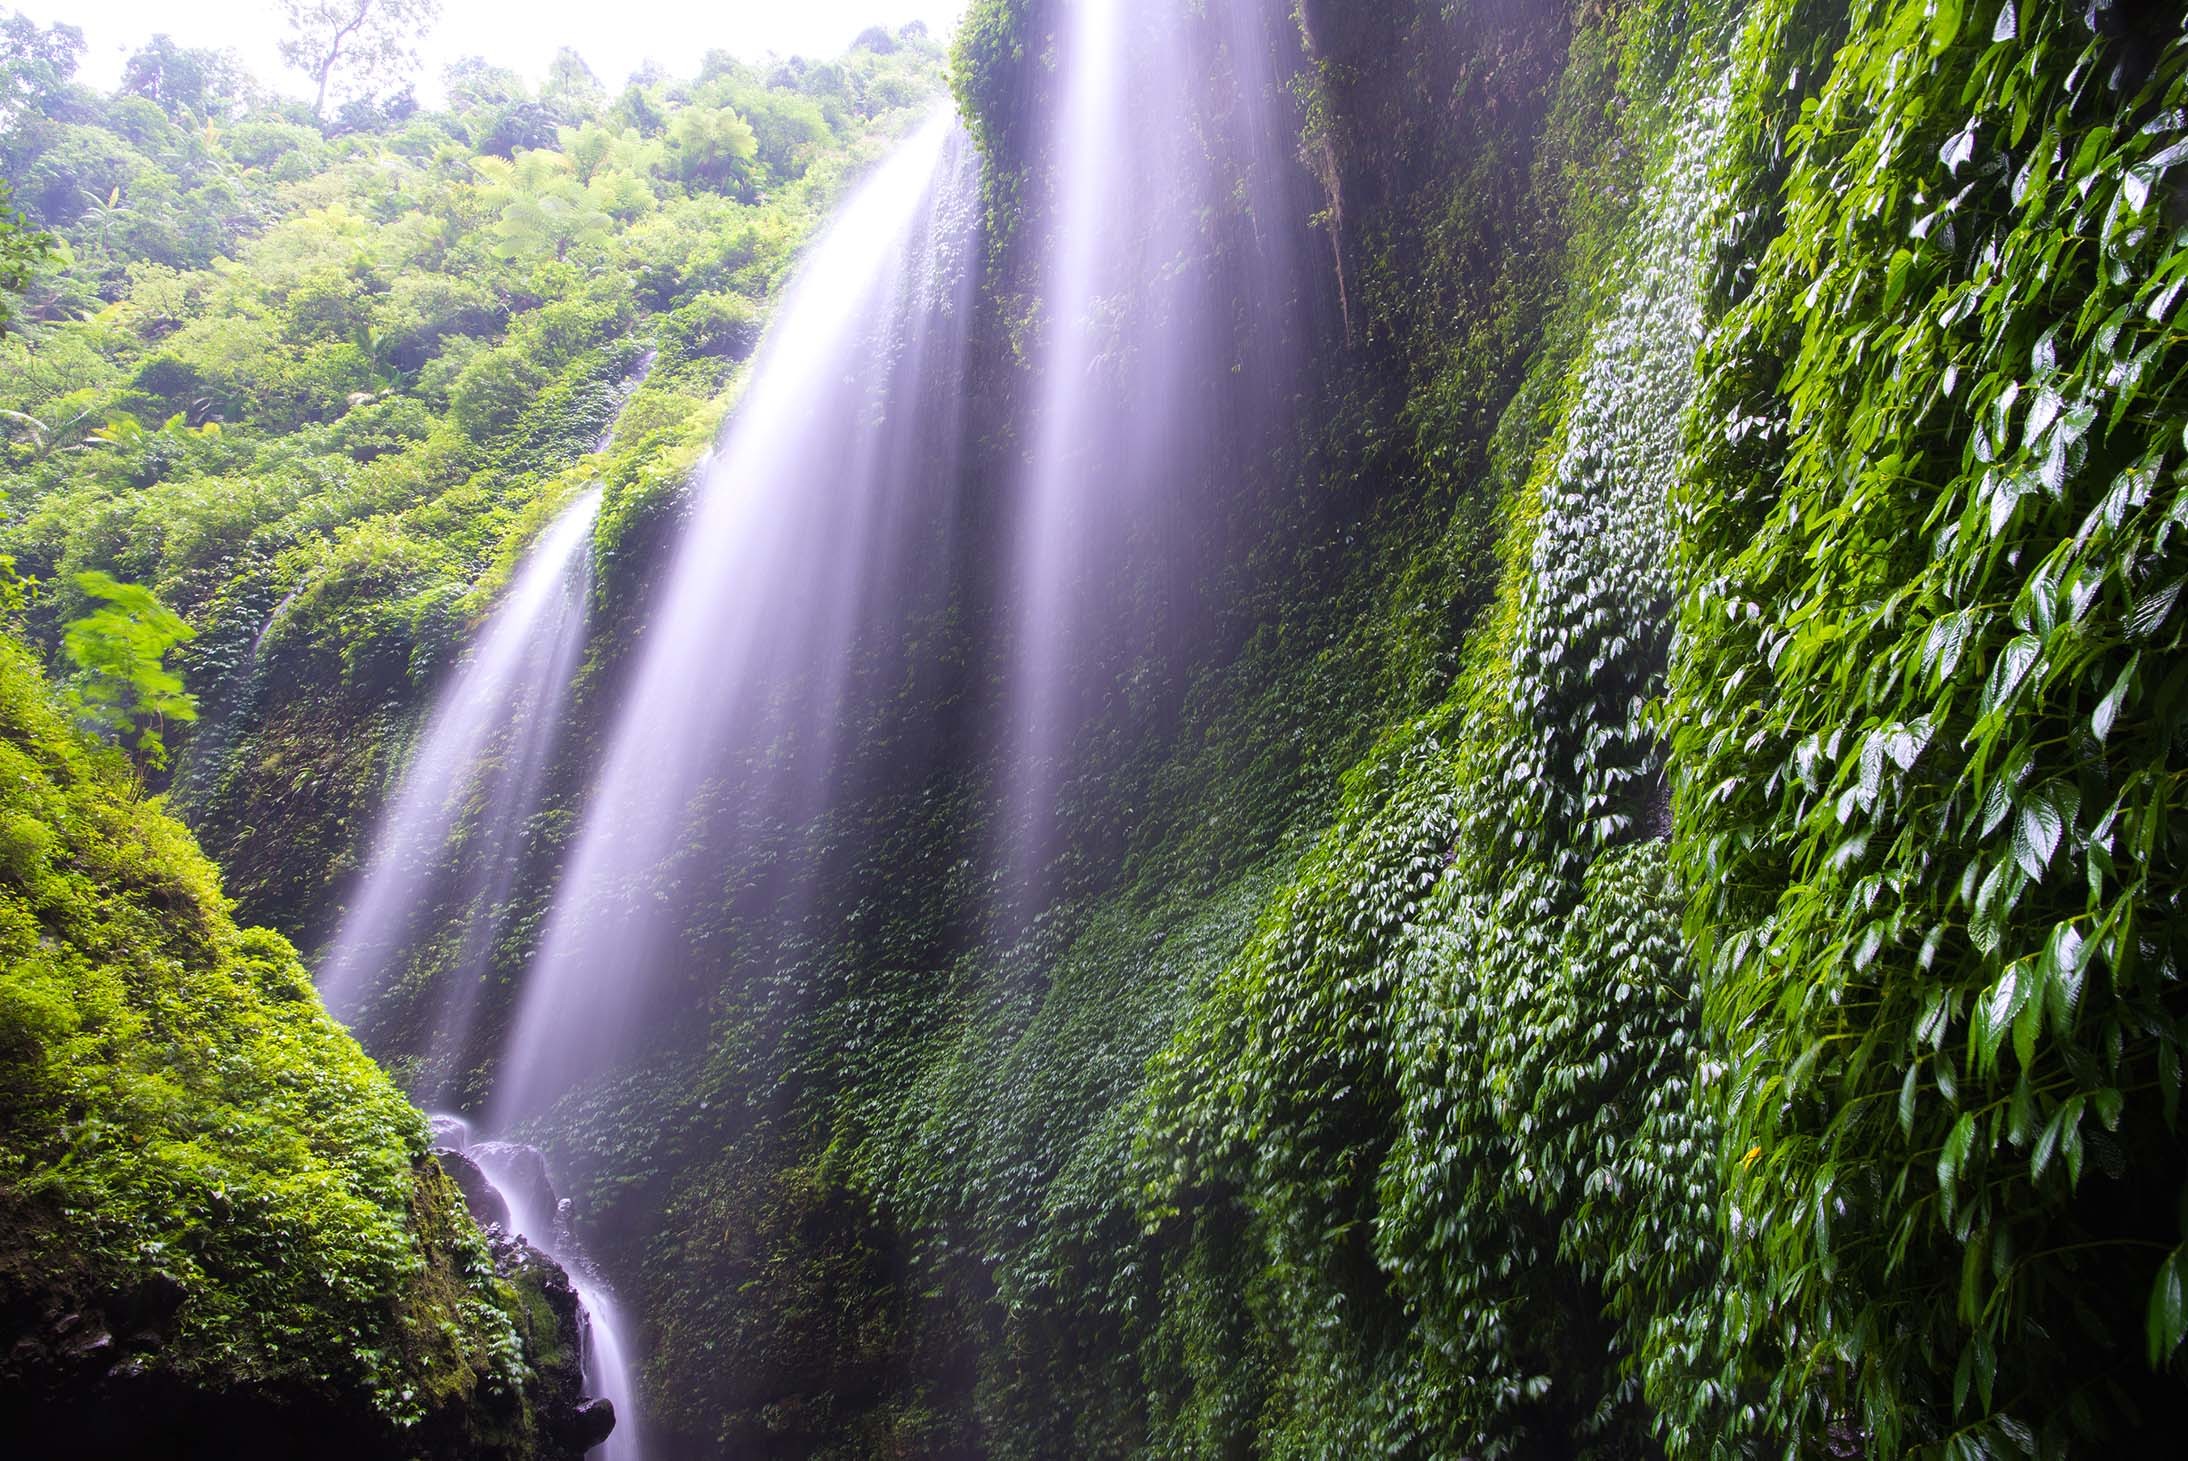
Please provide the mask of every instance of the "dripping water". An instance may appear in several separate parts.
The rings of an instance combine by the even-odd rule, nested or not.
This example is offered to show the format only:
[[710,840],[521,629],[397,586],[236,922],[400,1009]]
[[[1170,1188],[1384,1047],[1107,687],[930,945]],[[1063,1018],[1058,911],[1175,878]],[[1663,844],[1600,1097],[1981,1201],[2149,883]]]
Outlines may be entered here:
[[605,1398],[613,1408],[615,1425],[605,1442],[585,1453],[593,1461],[641,1461],[633,1372],[623,1337],[624,1325],[613,1296],[571,1229],[568,1198],[557,1198],[542,1154],[531,1145],[475,1137],[469,1122],[457,1116],[435,1115],[430,1118],[437,1148],[451,1151],[476,1167],[507,1214],[506,1230],[548,1256],[565,1271],[578,1298],[581,1358],[585,1396]]

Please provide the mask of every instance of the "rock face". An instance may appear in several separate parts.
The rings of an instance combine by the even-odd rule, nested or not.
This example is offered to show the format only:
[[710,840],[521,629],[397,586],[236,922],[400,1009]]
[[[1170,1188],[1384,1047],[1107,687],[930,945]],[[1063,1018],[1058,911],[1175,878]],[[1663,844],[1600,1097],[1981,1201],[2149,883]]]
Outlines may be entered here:
[[[503,1142],[468,1143],[469,1128],[456,1118],[434,1117],[433,1130],[438,1145],[432,1154],[460,1189],[474,1219],[486,1233],[497,1273],[517,1291],[521,1304],[520,1324],[536,1382],[531,1396],[541,1431],[552,1438],[558,1453],[577,1457],[601,1443],[613,1431],[618,1417],[610,1399],[585,1395],[583,1367],[585,1319],[579,1294],[567,1271],[552,1257],[515,1232],[511,1205],[533,1214],[550,1213],[561,1223],[568,1200],[557,1200],[542,1154],[532,1146]],[[494,1168],[491,1177],[474,1154]]]
[[354,1393],[286,1383],[241,1383],[219,1388],[180,1370],[188,1343],[178,1322],[191,1295],[179,1281],[158,1272],[123,1291],[94,1293],[0,1281],[0,1453],[79,1455],[131,1461],[287,1461],[306,1454],[318,1461],[385,1461],[396,1454],[419,1461],[578,1461],[615,1428],[613,1404],[583,1394],[581,1310],[576,1292],[563,1268],[522,1239],[505,1236],[506,1206],[481,1171],[457,1152],[434,1153],[486,1231],[495,1271],[517,1295],[516,1321],[532,1376],[522,1391],[477,1392],[428,1412],[398,1433]]
[[444,1147],[438,1147],[431,1153],[461,1190],[467,1206],[481,1229],[498,1226],[506,1230],[510,1224],[509,1206],[478,1165],[460,1151]]
[[578,1295],[565,1269],[535,1246],[497,1226],[487,1230],[497,1272],[515,1288],[520,1298],[527,1351],[536,1379],[532,1397],[542,1432],[554,1441],[554,1456],[577,1457],[606,1438],[616,1423],[611,1402],[584,1394],[582,1317]]
[[549,1217],[558,1211],[558,1202],[543,1156],[537,1148],[525,1144],[499,1141],[484,1141],[466,1147],[466,1157],[477,1169],[493,1171],[493,1184],[507,1195],[507,1202],[526,1212]]

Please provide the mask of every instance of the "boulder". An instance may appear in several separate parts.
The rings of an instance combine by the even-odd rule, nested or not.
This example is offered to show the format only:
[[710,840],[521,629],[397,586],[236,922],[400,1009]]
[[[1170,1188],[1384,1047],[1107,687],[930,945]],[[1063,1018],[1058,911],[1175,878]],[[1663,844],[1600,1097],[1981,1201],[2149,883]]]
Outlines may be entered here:
[[542,1154],[534,1147],[516,1142],[490,1141],[473,1144],[464,1153],[499,1190],[514,1221],[538,1223],[542,1231],[525,1234],[538,1243],[552,1242],[552,1224],[559,1205]]
[[475,1221],[483,1228],[498,1225],[506,1229],[510,1223],[510,1211],[506,1201],[479,1165],[461,1152],[446,1148],[436,1148],[432,1154],[460,1189]]
[[573,1412],[566,1435],[573,1448],[582,1451],[589,1450],[605,1441],[615,1428],[616,1418],[613,1402],[603,1396],[583,1399]]

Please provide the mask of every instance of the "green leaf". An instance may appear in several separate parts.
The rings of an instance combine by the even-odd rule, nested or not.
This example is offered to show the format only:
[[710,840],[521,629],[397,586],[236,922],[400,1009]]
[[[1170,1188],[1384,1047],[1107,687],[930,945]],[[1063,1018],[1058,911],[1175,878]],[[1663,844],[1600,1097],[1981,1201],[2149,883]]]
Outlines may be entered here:
[[2070,1028],[2080,1003],[2089,947],[2079,930],[2072,922],[2062,922],[2054,927],[2047,941],[2040,963],[2046,1004],[2054,1031],[2063,1037]]
[[1900,249],[1894,254],[1887,267],[1883,303],[1883,309],[1889,311],[1896,306],[1905,291],[1909,269],[1913,261],[1912,256],[1906,249]]
[[2032,1180],[2040,1180],[2055,1156],[2067,1109],[2062,1106],[2046,1124],[2039,1136],[2031,1153],[2030,1170]]
[[2188,1335],[2188,1244],[2173,1251],[2161,1265],[2152,1288],[2147,1314],[2146,1331],[2148,1361],[2153,1368],[2166,1364]]
[[2057,849],[2064,830],[2064,818],[2052,798],[2037,793],[2022,804],[2015,823],[2013,849],[2015,860],[2032,880],[2040,880]]
[[2009,640],[1993,663],[1979,707],[1979,713],[1987,713],[2002,706],[2019,686],[2037,660],[2041,649],[2040,642],[2032,636],[2024,634]]
[[2006,1034],[2026,1007],[2031,1005],[2036,986],[2033,971],[2026,961],[2016,961],[2005,968],[1979,1005],[1971,1036],[1982,1063],[1987,1066],[1995,1064],[1998,1050]]
[[1942,51],[1956,40],[1961,28],[1963,17],[1962,0],[1933,0],[1929,29],[1931,50]]
[[[2015,1016],[2013,1026],[2013,1041],[2017,1060],[2024,1071],[2033,1065],[2035,1057],[2035,1042],[2041,1030],[2047,1002],[2035,997],[2033,989]],[[2040,984],[2040,978],[2028,982]]]
[[2154,636],[2170,616],[2183,587],[2183,580],[2175,579],[2143,596],[2133,606],[2130,618],[2130,637],[2136,639],[2148,639]]
[[2139,667],[2140,652],[2136,651],[2123,667],[2110,690],[2096,708],[2091,717],[2092,732],[2100,744],[2107,739],[2112,729]]
[[1973,1148],[1975,1132],[1975,1118],[1973,1112],[1964,1112],[1957,1120],[1945,1142],[1938,1161],[1937,1171],[1940,1187],[1948,1194],[1954,1190],[1963,1167]]

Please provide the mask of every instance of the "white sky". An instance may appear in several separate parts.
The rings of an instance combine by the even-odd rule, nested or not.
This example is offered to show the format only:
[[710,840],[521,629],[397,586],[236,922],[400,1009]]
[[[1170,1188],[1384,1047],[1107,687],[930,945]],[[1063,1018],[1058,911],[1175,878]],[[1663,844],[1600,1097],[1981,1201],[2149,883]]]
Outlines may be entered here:
[[[965,0],[583,0],[443,0],[441,19],[420,48],[424,62],[417,90],[429,104],[441,95],[437,77],[447,63],[471,54],[539,79],[558,46],[572,46],[612,92],[648,58],[673,75],[694,75],[703,52],[717,47],[752,60],[773,54],[832,57],[869,25],[897,26],[917,18],[945,38],[962,12]],[[275,47],[286,29],[275,0],[0,0],[0,8],[21,10],[42,24],[65,22],[84,30],[89,46],[77,78],[104,91],[117,83],[124,59],[155,33],[166,33],[181,45],[235,50],[258,80],[306,96],[302,81],[284,72]]]

